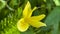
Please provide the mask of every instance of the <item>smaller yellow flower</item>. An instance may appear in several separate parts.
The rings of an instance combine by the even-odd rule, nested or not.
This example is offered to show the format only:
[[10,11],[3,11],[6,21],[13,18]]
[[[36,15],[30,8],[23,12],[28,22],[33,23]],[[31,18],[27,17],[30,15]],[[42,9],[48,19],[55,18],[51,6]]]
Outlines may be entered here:
[[32,11],[31,7],[29,1],[28,1],[26,6],[25,7],[23,11],[23,18],[20,19],[17,24],[17,27],[19,31],[24,32],[28,29],[30,25],[37,28],[44,26],[45,26],[47,25],[39,21],[41,20],[46,16],[44,14],[37,16],[32,16],[31,18],[32,12],[36,9],[38,8],[36,7],[34,7]]

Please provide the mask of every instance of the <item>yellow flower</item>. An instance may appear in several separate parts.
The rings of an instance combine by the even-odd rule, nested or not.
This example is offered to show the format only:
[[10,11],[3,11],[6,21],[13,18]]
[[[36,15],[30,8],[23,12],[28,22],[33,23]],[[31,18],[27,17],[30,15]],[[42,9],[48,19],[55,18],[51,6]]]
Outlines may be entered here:
[[30,25],[37,28],[44,26],[45,26],[47,25],[39,21],[41,20],[46,16],[44,14],[37,16],[32,16],[31,18],[32,12],[36,9],[38,8],[36,7],[35,6],[32,10],[31,7],[31,6],[28,0],[26,7],[25,5],[25,7],[23,11],[23,18],[20,19],[17,24],[17,27],[19,31],[24,32],[28,29]]

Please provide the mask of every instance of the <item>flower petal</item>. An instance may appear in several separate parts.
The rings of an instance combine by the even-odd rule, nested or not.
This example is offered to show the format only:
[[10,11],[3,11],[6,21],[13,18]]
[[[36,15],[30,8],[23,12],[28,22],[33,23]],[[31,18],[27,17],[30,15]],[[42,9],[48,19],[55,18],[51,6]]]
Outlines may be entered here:
[[34,7],[29,14],[29,17],[31,17],[31,16],[33,12],[33,11],[37,9],[37,7]]
[[37,8],[38,7],[34,7],[32,11],[36,10]]
[[32,22],[28,24],[32,25],[34,27],[38,28],[44,26],[46,26],[46,24],[41,22]]
[[23,11],[23,17],[25,17],[29,16],[29,13],[31,13],[31,6],[29,1],[28,1]]
[[29,28],[29,24],[24,22],[24,19],[22,19],[18,21],[17,26],[18,30],[22,32],[24,32]]
[[29,19],[39,21],[43,19],[45,16],[44,14],[37,16],[33,16]]
[[31,17],[33,11],[37,9],[37,7],[34,7],[32,11],[31,7],[30,2],[28,1],[23,11],[23,17]]

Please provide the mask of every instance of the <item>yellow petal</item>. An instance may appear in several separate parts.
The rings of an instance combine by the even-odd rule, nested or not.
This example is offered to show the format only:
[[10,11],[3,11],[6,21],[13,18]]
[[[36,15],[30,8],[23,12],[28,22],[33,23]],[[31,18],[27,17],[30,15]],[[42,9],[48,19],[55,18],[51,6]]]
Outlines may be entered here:
[[31,17],[33,11],[37,9],[37,7],[34,7],[32,11],[31,7],[30,2],[28,1],[23,11],[23,17]]
[[28,1],[23,11],[23,17],[25,17],[29,16],[29,14],[31,11],[31,6],[29,1]]
[[46,26],[46,24],[41,22],[32,22],[28,24],[32,25],[34,27],[38,28],[44,26]]
[[37,7],[34,7],[33,10],[30,11],[29,16],[30,18],[31,16],[33,12],[33,11],[37,9]]
[[36,10],[37,8],[38,7],[34,7],[32,11]]
[[29,19],[39,21],[43,19],[45,16],[44,14],[37,16],[33,16]]
[[22,19],[18,21],[17,26],[18,30],[22,32],[24,32],[29,28],[29,24],[25,22],[24,21],[23,17]]

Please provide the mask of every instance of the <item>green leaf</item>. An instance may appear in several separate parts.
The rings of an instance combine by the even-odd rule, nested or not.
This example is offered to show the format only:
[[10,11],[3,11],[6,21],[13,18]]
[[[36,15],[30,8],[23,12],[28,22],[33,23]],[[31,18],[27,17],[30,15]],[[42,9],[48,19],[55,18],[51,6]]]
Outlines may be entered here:
[[0,0],[0,10],[5,7],[6,3],[4,0]]
[[18,16],[18,18],[20,18],[22,13],[22,8],[20,8],[22,7],[18,8],[17,12]]
[[8,17],[7,17],[2,20],[1,19],[0,26],[1,27],[0,30],[1,34],[20,34],[20,32],[18,30],[16,25],[17,21],[17,17],[13,14],[9,14]]
[[52,31],[51,32],[50,30],[51,34],[60,34],[59,31],[59,27],[60,23],[59,25],[60,19],[60,7],[55,7],[52,12],[48,15],[45,21],[45,22],[47,25],[48,28],[49,26],[52,27]]
[[60,6],[60,0],[52,0],[55,2],[56,6]]
[[12,28],[7,31],[5,31],[5,34],[20,34],[20,33],[16,27],[17,26],[12,26]]
[[46,2],[47,6],[46,6],[48,10],[49,14],[51,12],[52,8],[56,7],[55,6],[54,2],[52,1],[54,0],[46,0]]
[[[10,0],[9,5],[10,7],[16,9],[17,8],[19,3],[18,0]],[[13,3],[12,4],[12,2],[13,2]]]

